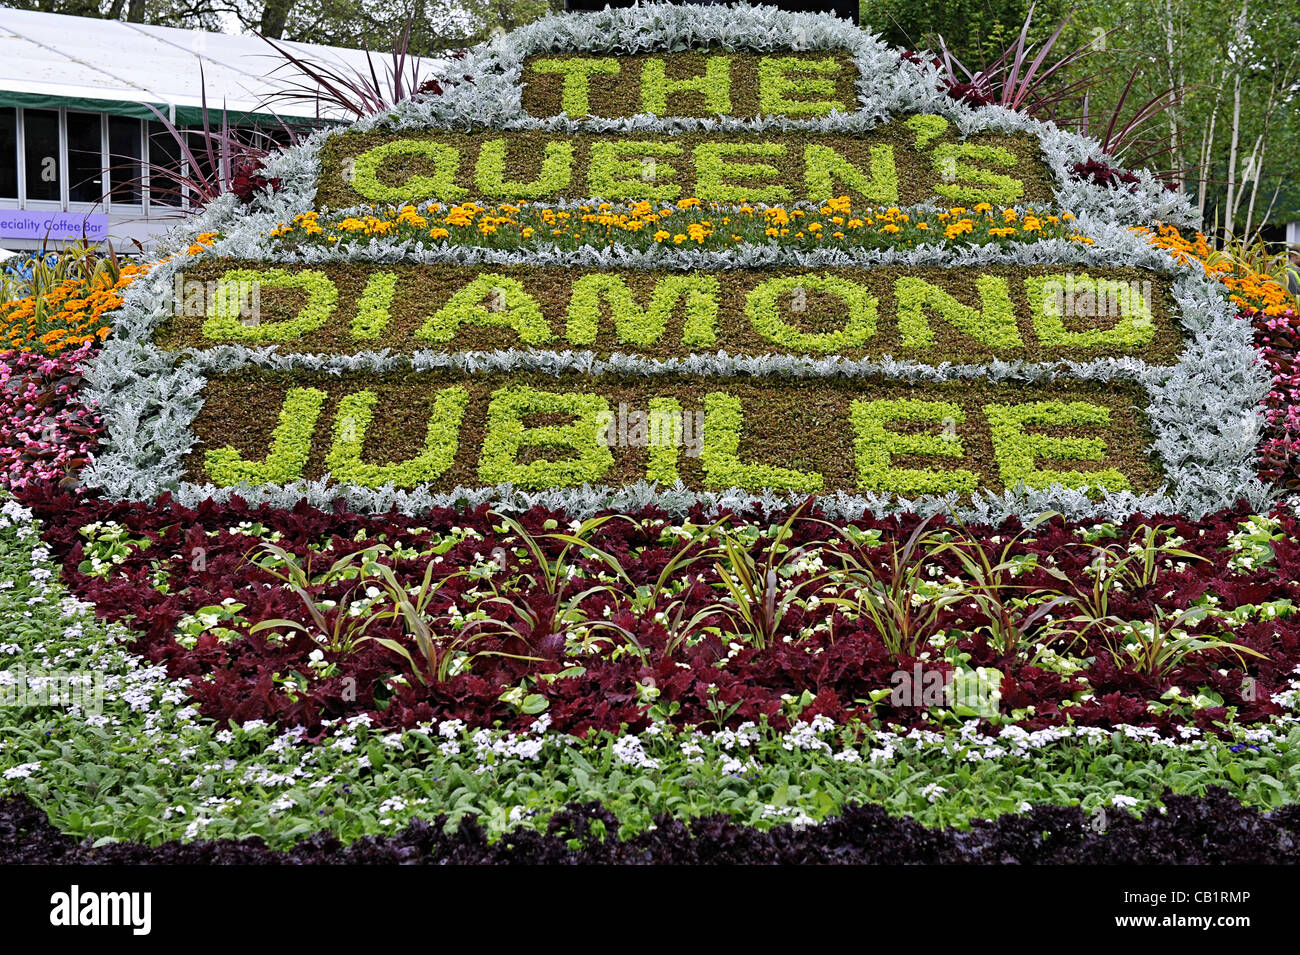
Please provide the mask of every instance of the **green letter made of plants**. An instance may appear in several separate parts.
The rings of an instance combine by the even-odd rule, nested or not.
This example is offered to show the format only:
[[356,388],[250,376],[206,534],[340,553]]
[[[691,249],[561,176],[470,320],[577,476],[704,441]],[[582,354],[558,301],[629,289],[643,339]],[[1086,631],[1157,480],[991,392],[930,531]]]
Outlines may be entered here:
[[772,11],[646,6],[548,18],[468,52],[436,94],[424,94],[350,127],[333,128],[268,160],[265,177],[280,184],[241,209],[218,203],[193,225],[189,243],[135,284],[90,379],[109,435],[87,479],[122,498],[238,496],[285,505],[345,498],[356,509],[409,511],[509,499],[588,511],[653,502],[680,511],[696,503],[819,496],[851,511],[960,506],[990,517],[1014,513],[1200,512],[1234,503],[1253,483],[1250,460],[1263,381],[1249,333],[1212,282],[1130,231],[1192,214],[1148,175],[1107,185],[1073,171],[1103,158],[1098,143],[998,107],[974,107],[948,95],[934,71],[837,19]]

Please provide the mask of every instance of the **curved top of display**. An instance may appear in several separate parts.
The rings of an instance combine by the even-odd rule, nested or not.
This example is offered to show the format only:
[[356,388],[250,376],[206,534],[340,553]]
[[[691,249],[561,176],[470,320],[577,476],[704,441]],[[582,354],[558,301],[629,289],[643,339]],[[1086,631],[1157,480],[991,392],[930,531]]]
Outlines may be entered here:
[[[1083,222],[1197,224],[1197,214],[1185,196],[1170,192],[1149,171],[1137,171],[1135,182],[1100,182],[1080,170],[1112,164],[1096,141],[1000,106],[972,106],[947,94],[937,67],[921,58],[907,57],[871,33],[829,15],[785,12],[773,7],[655,4],[593,13],[552,15],[469,50],[449,66],[440,94],[416,96],[387,112],[321,133],[269,160],[266,174],[284,183],[280,193],[260,195],[250,210],[222,204],[198,227],[228,229],[252,212],[242,231],[246,239],[263,227],[267,216],[283,220],[321,206],[332,152],[344,137],[408,137],[442,130],[468,136],[490,130],[549,137],[687,136],[865,137],[922,117],[938,117],[949,140],[963,141],[972,136],[1030,137],[1037,141],[1047,192],[1035,198],[1072,211]],[[455,200],[457,195],[428,195],[376,200],[350,195],[323,204],[333,209],[421,200]],[[595,189],[545,196],[546,201],[611,199]],[[928,195],[902,205],[945,201]],[[915,128],[916,146],[924,146],[925,130]],[[675,110],[698,115],[670,115]]]

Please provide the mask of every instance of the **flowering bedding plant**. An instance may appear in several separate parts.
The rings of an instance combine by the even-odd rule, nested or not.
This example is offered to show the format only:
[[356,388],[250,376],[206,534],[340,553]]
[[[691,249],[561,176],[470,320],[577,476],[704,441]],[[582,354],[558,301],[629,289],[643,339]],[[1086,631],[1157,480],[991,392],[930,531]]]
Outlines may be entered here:
[[[263,170],[281,189],[209,208],[164,263],[0,308],[9,347],[0,364],[0,631],[0,858],[22,861],[969,861],[1283,861],[1294,856],[1300,753],[1300,553],[1289,491],[1298,488],[1295,303],[1268,277],[1214,255],[1179,203],[1146,174],[1111,169],[1089,141],[978,101],[838,20],[766,10],[653,7],[545,20],[465,59],[472,80],[284,151]],[[1071,310],[1133,280],[1147,286],[1104,321]],[[626,450],[643,412],[674,440]],[[673,52],[685,30],[736,55]],[[251,286],[263,297],[250,314],[236,295]],[[793,26],[809,46],[788,56]]]
[[957,244],[982,245],[1061,238],[1087,243],[1094,241],[1071,227],[1073,213],[1039,209],[995,208],[987,201],[971,207],[903,209],[896,207],[856,207],[847,194],[807,208],[700,201],[695,196],[659,206],[651,202],[580,204],[570,207],[530,203],[483,206],[470,201],[446,208],[440,203],[345,214],[303,213],[270,231],[283,250],[363,243],[372,237],[389,237],[405,241],[506,249],[526,248],[534,238],[560,248],[601,247],[617,242],[636,249],[668,244],[716,251],[744,244],[776,244],[783,248],[895,248],[945,240]]

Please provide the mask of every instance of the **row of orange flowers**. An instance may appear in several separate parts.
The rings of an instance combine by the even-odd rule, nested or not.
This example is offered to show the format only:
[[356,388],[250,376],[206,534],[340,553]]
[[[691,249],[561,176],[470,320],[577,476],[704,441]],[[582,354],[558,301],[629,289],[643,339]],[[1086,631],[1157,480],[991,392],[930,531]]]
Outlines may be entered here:
[[0,304],[0,348],[42,352],[52,356],[91,342],[103,342],[112,331],[107,315],[122,305],[122,293],[134,278],[147,270],[148,266],[124,265],[115,280],[107,274],[100,274],[90,279],[69,279],[45,293]]
[[1164,225],[1155,230],[1141,228],[1134,230],[1146,235],[1150,242],[1171,252],[1182,263],[1195,261],[1210,275],[1227,288],[1233,301],[1240,307],[1258,310],[1269,316],[1276,316],[1296,307],[1296,297],[1284,286],[1271,276],[1254,270],[1239,260],[1216,252],[1207,237],[1199,232],[1186,237],[1174,226]]

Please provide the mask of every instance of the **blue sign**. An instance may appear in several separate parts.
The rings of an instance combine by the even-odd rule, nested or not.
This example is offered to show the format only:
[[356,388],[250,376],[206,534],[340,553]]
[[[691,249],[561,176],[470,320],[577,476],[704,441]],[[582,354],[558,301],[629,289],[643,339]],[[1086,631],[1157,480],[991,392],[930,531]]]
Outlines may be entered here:
[[16,239],[74,241],[83,237],[92,242],[102,241],[108,237],[108,216],[104,213],[88,213],[35,210],[16,210],[0,209],[0,240],[8,238]]

